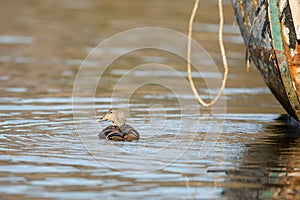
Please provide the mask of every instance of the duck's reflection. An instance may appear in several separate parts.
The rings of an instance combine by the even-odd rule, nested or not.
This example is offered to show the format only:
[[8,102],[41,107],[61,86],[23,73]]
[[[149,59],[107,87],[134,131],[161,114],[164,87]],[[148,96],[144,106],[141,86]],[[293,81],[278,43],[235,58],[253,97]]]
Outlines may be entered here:
[[[240,160],[241,165],[234,170],[226,171],[228,177],[227,181],[235,183],[239,183],[240,186],[225,188],[222,194],[226,199],[271,199],[275,198],[284,199],[300,199],[300,128],[290,125],[290,120],[286,115],[278,117],[275,122],[270,125],[265,126],[262,131],[262,137],[254,137],[252,142],[246,145],[241,162]],[[247,185],[244,188],[243,185]]]

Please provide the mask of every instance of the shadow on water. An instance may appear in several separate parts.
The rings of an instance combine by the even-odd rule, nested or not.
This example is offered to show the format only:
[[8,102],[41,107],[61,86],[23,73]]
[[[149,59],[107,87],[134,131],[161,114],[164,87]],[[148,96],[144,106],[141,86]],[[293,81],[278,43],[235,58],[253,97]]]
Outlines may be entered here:
[[274,124],[266,125],[262,130],[264,136],[262,137],[254,138],[253,142],[247,144],[241,159],[241,164],[236,169],[232,170],[226,171],[227,177],[226,182],[239,183],[239,187],[237,188],[224,189],[221,196],[231,199],[269,199],[273,198],[288,199],[300,199],[300,157],[299,153],[300,149],[300,130],[298,125],[291,123],[291,119],[286,115],[282,115],[276,119]]

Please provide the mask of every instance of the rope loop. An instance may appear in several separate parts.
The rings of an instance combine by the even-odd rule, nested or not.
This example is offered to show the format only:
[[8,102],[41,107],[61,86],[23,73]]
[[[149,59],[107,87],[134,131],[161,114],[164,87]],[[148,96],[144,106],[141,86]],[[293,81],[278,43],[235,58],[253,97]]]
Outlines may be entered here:
[[222,94],[225,88],[228,77],[228,70],[229,72],[228,66],[223,40],[223,33],[222,35],[223,29],[224,20],[223,13],[222,0],[218,0],[219,14],[220,21],[219,22],[219,36],[218,34],[220,48],[223,62],[224,70],[224,74],[221,87],[217,95],[211,102],[207,103],[201,98],[196,88],[192,78],[191,69],[191,62],[190,64],[191,58],[191,46],[192,32],[194,19],[198,8],[199,2],[199,0],[195,0],[195,2],[189,22],[188,37],[187,60],[188,58],[187,66],[188,78],[191,87],[195,96],[200,104],[205,107],[209,107],[215,104],[218,100]]

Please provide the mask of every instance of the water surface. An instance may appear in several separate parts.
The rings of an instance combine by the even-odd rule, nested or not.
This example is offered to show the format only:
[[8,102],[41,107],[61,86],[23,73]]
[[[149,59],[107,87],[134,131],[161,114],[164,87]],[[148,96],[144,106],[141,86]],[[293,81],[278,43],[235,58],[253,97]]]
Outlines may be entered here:
[[[230,2],[224,1],[225,22],[224,37],[230,68],[230,74],[225,94],[221,98],[225,111],[221,109],[213,110],[199,107],[190,89],[185,87],[182,91],[175,93],[160,85],[148,84],[138,88],[129,98],[122,97],[135,82],[149,78],[155,80],[162,80],[171,85],[177,85],[180,78],[187,77],[185,60],[169,53],[151,49],[133,52],[118,59],[107,68],[101,78],[94,97],[82,95],[75,97],[79,107],[73,108],[73,85],[80,65],[90,51],[100,42],[112,35],[128,29],[147,26],[159,26],[186,33],[189,15],[194,1],[140,1],[136,0],[124,1],[65,0],[61,1],[13,1],[3,1],[0,10],[1,15],[0,48],[0,186],[1,199],[163,199],[239,199],[280,198],[299,199],[299,168],[300,170],[299,156],[300,147],[299,130],[286,125],[285,112],[266,87],[256,69],[252,68],[247,73],[245,67],[245,49],[237,26],[234,26],[234,18]],[[128,109],[128,122],[141,132],[141,141],[128,143],[108,142],[97,138],[98,131],[109,123],[96,124],[95,119],[109,109],[112,103],[119,108]],[[217,6],[215,1],[201,1],[195,24],[194,38],[200,42],[217,64],[222,73],[222,63],[217,40],[218,22]],[[207,100],[218,92],[218,87],[206,89],[205,80],[217,80],[221,75],[209,71],[193,72],[194,80],[203,98]],[[174,67],[176,73],[163,69],[137,70],[128,75],[130,81],[120,85],[115,96],[111,98],[115,85],[120,78],[134,67],[146,63],[161,63]],[[112,56],[123,49],[117,45],[107,53]],[[87,66],[94,66],[95,62],[87,62]],[[210,63],[204,59],[203,65]],[[185,103],[183,108],[179,100]],[[77,125],[84,125],[84,130]]]

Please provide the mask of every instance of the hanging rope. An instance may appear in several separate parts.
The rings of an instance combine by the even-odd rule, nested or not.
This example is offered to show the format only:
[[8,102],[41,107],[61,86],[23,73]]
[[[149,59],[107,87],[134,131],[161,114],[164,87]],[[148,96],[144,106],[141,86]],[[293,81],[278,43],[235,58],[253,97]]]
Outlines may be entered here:
[[222,0],[218,0],[219,14],[220,19],[219,24],[219,36],[218,34],[219,40],[219,44],[221,52],[224,68],[224,76],[223,78],[221,87],[217,95],[211,102],[207,103],[203,101],[198,92],[194,84],[191,73],[191,63],[190,65],[191,57],[191,46],[192,32],[193,24],[197,9],[199,4],[199,0],[195,0],[195,2],[189,22],[188,37],[187,60],[188,59],[187,67],[188,77],[189,82],[194,94],[201,105],[207,107],[211,106],[216,103],[216,102],[222,94],[225,88],[227,79],[228,77],[228,67],[227,60],[225,52],[225,50],[223,42],[223,34],[222,36],[223,28],[223,24],[224,22],[223,15]]

